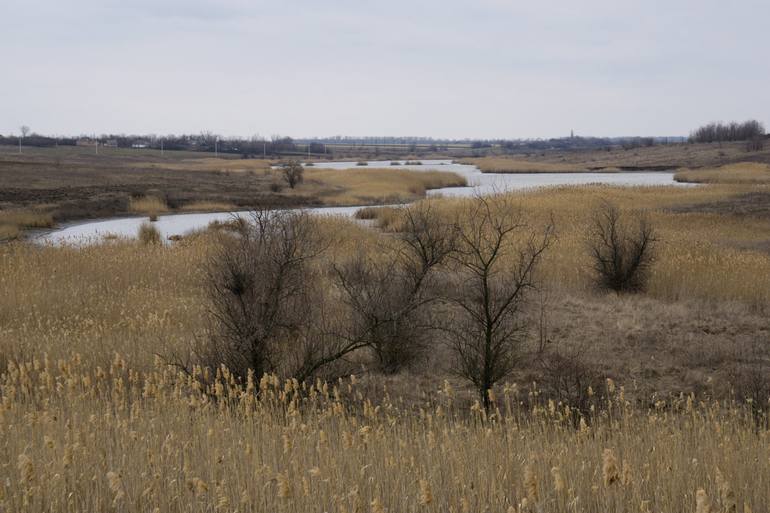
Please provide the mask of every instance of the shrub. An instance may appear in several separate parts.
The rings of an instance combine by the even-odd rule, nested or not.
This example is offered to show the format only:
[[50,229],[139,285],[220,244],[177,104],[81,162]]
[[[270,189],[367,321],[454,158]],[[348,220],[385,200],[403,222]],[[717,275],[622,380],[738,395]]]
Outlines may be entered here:
[[378,207],[363,207],[356,211],[354,217],[360,220],[373,220],[377,219],[378,215]]
[[598,287],[617,292],[641,292],[646,288],[650,266],[653,261],[656,239],[654,230],[645,217],[640,216],[635,227],[626,222],[619,208],[610,202],[603,201],[600,207],[595,211],[587,243]]
[[138,233],[138,238],[140,242],[146,245],[155,245],[161,243],[161,235],[159,231],[156,227],[149,223],[145,222],[140,227]]
[[281,167],[284,179],[291,189],[295,188],[298,184],[302,182],[304,177],[304,168],[300,162],[296,160],[291,160],[282,164]]

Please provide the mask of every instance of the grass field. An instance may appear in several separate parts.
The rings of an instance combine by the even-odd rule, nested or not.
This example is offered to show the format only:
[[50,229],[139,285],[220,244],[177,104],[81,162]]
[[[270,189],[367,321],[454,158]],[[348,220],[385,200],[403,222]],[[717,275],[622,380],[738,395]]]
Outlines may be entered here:
[[[39,246],[17,241],[0,247],[0,511],[90,511],[481,512],[758,512],[770,509],[770,452],[765,411],[770,397],[770,325],[770,194],[756,176],[764,171],[755,165],[693,170],[712,184],[690,188],[585,186],[512,193],[502,199],[521,209],[530,227],[540,229],[553,219],[558,237],[545,254],[537,276],[540,287],[523,310],[525,352],[507,381],[494,389],[492,411],[485,413],[474,390],[450,371],[448,348],[437,342],[415,364],[391,376],[366,368],[366,354],[353,353],[344,365],[354,376],[302,384],[271,375],[238,382],[224,370],[202,369],[194,346],[209,337],[204,266],[224,235],[212,229],[164,246],[117,239],[82,248]],[[660,240],[645,294],[619,295],[595,290],[585,243],[594,207],[608,199],[629,216],[646,215]],[[416,172],[394,178],[393,170],[334,171],[308,168],[304,185],[291,194],[308,194],[332,203],[420,198],[428,188],[460,184],[454,175]],[[316,227],[331,238],[317,279],[331,281],[331,264],[362,254],[383,255],[403,221],[402,209],[385,207],[364,213],[382,227],[378,231],[344,219],[323,219]],[[231,207],[223,198],[174,202],[172,193],[162,197],[141,182],[141,194],[125,199],[125,208],[147,213],[166,207],[170,209]],[[270,184],[279,171],[231,169],[220,175],[208,169],[162,171],[203,176],[256,177]],[[425,199],[446,219],[457,215],[466,199]],[[47,223],[50,217],[13,218],[13,225]],[[587,404],[573,404],[574,394],[588,395]],[[576,390],[563,388],[573,378],[579,380]],[[178,363],[190,364],[191,375],[179,370]]]

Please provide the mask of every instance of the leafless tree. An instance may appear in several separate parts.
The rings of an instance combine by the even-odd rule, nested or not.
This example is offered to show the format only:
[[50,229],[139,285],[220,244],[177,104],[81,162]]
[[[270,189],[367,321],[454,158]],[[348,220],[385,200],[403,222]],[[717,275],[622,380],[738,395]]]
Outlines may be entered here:
[[21,152],[23,139],[27,136],[30,131],[29,127],[25,125],[21,125],[20,130],[21,136],[19,140],[19,152]]
[[311,378],[349,354],[367,346],[363,341],[340,336],[345,319],[337,304],[331,298],[322,271],[325,267],[324,254],[335,238],[319,226],[319,220],[302,211],[276,211],[260,210],[253,214],[249,223],[241,223],[235,235],[222,235],[221,244],[208,260],[205,269],[205,278],[208,294],[209,336],[198,348],[198,355],[208,367],[226,366],[234,375],[244,378],[251,369],[257,377],[271,372],[303,381]]
[[305,213],[295,211],[284,212],[262,210],[254,213],[250,223],[235,236],[223,237],[221,245],[208,260],[205,270],[205,276],[208,293],[211,338],[202,349],[204,361],[214,367],[224,365],[237,376],[245,376],[250,368],[258,376],[278,369],[281,355],[297,337],[312,307],[311,298],[315,277],[312,262],[325,248],[325,243],[319,236],[313,220]]
[[528,298],[528,293],[535,288],[535,272],[543,254],[554,240],[554,224],[550,221],[541,231],[532,229],[525,220],[522,213],[503,196],[490,198],[476,197],[466,204],[456,222],[458,237],[458,249],[451,255],[456,267],[449,272],[453,282],[447,299],[454,307],[449,313],[446,329],[449,334],[454,355],[454,369],[457,374],[471,382],[475,387],[485,408],[490,408],[489,390],[515,369],[522,355],[526,324],[521,311]]
[[649,270],[653,261],[655,245],[657,241],[654,229],[645,216],[639,216],[635,227],[624,221],[623,215],[617,206],[607,201],[603,201],[595,211],[588,237],[587,244],[593,264],[594,273],[599,287],[617,292],[638,292],[644,290],[648,280]]
[[343,299],[348,307],[351,324],[348,336],[350,340],[364,343],[374,354],[379,370],[388,373],[394,373],[415,360],[424,348],[431,329],[429,306],[437,300],[433,285],[435,268],[443,263],[454,248],[454,230],[451,224],[442,221],[428,201],[403,209],[404,226],[393,246],[380,253],[379,258],[361,255],[344,264],[334,266],[336,281],[343,293]]
[[300,162],[296,160],[291,160],[282,164],[281,168],[282,168],[283,177],[291,189],[303,181],[304,175],[304,168]]

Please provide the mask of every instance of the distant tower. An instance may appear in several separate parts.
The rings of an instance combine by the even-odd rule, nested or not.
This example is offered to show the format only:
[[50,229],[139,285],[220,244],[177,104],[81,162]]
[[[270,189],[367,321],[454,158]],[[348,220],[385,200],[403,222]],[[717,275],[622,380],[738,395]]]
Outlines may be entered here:
[[574,130],[571,130],[571,132],[570,139],[574,139]]

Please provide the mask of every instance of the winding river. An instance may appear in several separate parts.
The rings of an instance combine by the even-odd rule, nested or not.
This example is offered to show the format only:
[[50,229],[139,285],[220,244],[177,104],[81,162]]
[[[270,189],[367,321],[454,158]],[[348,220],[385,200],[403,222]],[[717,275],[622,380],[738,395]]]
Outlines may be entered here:
[[[673,180],[673,172],[650,171],[605,173],[598,172],[586,173],[535,173],[495,174],[481,173],[476,166],[453,163],[449,160],[423,160],[421,165],[405,165],[402,160],[398,166],[391,166],[391,161],[370,161],[367,166],[359,166],[354,162],[325,162],[318,164],[317,168],[349,169],[384,168],[420,171],[437,170],[454,172],[466,178],[469,186],[429,190],[428,195],[461,196],[565,185],[602,184],[624,186],[685,186]],[[84,244],[97,242],[105,237],[136,237],[140,225],[147,220],[147,216],[114,218],[103,220],[74,223],[57,230],[43,234],[36,238],[37,242],[55,244]],[[173,236],[183,235],[195,229],[205,228],[212,220],[225,221],[245,212],[202,213],[174,214],[160,216],[154,224],[164,239]],[[331,207],[309,208],[308,211],[321,215],[352,216],[363,206],[349,207]]]

